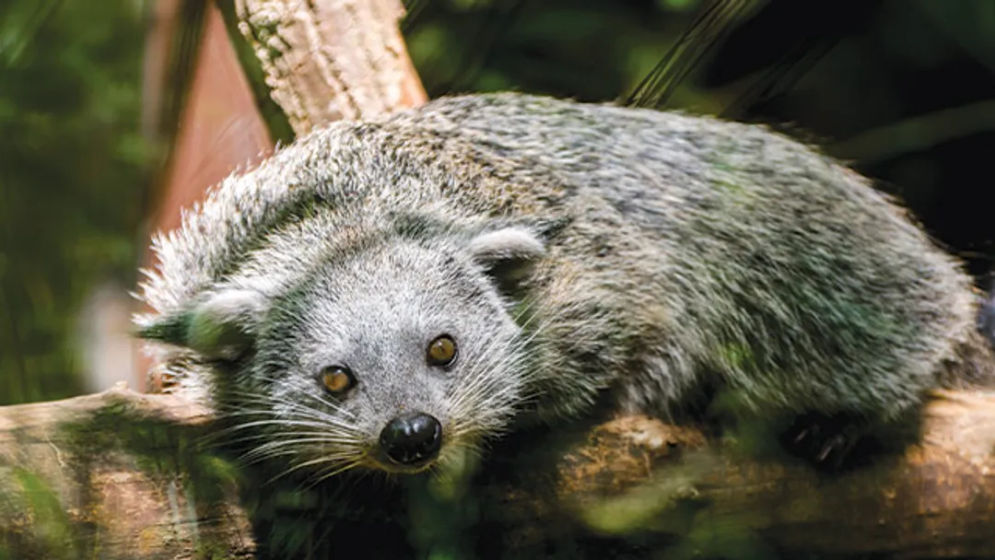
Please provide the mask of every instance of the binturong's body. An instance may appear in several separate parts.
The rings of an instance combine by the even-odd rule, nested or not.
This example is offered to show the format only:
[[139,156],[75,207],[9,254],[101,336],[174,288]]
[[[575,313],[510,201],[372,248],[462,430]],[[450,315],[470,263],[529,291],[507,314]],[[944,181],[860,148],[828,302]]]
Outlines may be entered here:
[[719,387],[758,415],[814,413],[876,421],[894,419],[918,405],[925,391],[948,380],[981,375],[990,357],[976,329],[977,297],[957,261],[936,248],[906,214],[856,174],[813,149],[765,128],[685,115],[561,101],[515,93],[446,98],[372,123],[341,122],[305,137],[246,174],[227,179],[175,230],[156,239],[159,267],[150,273],[142,297],[155,311],[137,319],[144,337],[158,341],[159,358],[180,386],[254,419],[243,424],[260,427],[258,455],[280,455],[327,473],[358,466],[394,472],[419,471],[506,428],[516,415],[529,414],[548,420],[582,414],[600,399],[613,399],[621,409],[666,415],[706,386]]

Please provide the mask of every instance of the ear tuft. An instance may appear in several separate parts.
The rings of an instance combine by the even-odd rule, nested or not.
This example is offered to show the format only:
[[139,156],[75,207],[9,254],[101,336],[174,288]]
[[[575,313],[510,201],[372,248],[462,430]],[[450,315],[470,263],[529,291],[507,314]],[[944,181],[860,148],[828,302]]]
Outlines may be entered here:
[[175,315],[162,317],[141,329],[139,335],[144,338],[157,340],[191,349],[210,359],[235,360],[246,352],[253,345],[255,327],[264,307],[264,296],[256,291],[233,289],[214,294],[194,308]]

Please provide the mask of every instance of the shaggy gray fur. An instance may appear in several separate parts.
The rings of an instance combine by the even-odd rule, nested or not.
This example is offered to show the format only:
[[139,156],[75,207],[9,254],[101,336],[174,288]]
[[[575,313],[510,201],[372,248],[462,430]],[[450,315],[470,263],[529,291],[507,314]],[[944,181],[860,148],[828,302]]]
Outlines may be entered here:
[[[370,123],[340,122],[296,142],[250,172],[224,180],[203,205],[186,214],[181,228],[155,239],[159,265],[150,274],[141,297],[156,311],[137,319],[145,337],[165,341],[158,356],[183,386],[266,418],[258,424],[299,426],[284,446],[266,439],[258,453],[308,457],[328,471],[360,465],[389,469],[375,458],[376,436],[403,409],[425,411],[444,423],[444,449],[474,446],[526,407],[547,419],[582,413],[601,395],[610,394],[622,409],[664,414],[704,382],[723,385],[755,411],[848,413],[888,420],[911,408],[976,346],[976,297],[958,262],[935,247],[904,212],[855,173],[809,147],[764,128],[687,115],[568,102],[515,93],[446,98]],[[359,383],[345,398],[326,396],[315,375],[326,365],[346,363]],[[456,338],[460,358],[446,371],[425,364],[425,345],[442,332]]]

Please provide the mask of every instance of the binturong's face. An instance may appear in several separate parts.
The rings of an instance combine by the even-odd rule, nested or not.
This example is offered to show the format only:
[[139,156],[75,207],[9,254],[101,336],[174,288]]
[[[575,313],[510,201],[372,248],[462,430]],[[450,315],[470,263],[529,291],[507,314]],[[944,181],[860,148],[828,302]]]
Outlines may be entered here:
[[510,302],[499,294],[497,275],[543,255],[542,243],[530,233],[520,228],[506,228],[473,237],[422,241],[398,238],[360,245],[319,263],[284,294],[270,300],[246,289],[220,290],[197,306],[185,319],[186,345],[210,358],[222,358],[237,366],[221,396],[233,411],[236,428],[245,428],[253,457],[289,460],[290,466],[323,478],[355,467],[403,474],[423,471],[478,447],[485,437],[502,432],[524,397],[527,382],[526,337],[507,309]]
[[522,335],[485,272],[470,260],[413,242],[393,243],[365,249],[319,268],[294,291],[275,303],[262,324],[252,376],[261,381],[275,419],[287,422],[284,443],[272,446],[326,470],[359,466],[391,472],[418,472],[467,447],[475,447],[483,436],[502,430],[523,394]]

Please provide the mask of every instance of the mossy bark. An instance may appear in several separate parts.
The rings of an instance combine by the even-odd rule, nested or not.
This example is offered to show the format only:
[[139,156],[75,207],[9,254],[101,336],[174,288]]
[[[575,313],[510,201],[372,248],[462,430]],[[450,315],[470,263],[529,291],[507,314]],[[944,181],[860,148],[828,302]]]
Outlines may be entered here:
[[[921,438],[896,451],[878,453],[868,465],[840,474],[821,474],[804,462],[752,450],[737,439],[711,440],[695,427],[670,425],[644,416],[617,417],[592,426],[574,426],[506,437],[481,459],[481,467],[466,482],[457,484],[428,475],[385,482],[374,477],[333,480],[330,491],[319,487],[286,492],[298,483],[290,479],[282,487],[236,465],[208,436],[218,428],[207,412],[172,395],[147,395],[118,388],[98,395],[0,409],[0,558],[248,558],[257,554],[256,536],[282,534],[283,544],[261,543],[269,555],[331,550],[377,554],[369,539],[378,534],[392,553],[455,550],[489,556],[504,554],[538,555],[567,543],[580,555],[665,550],[712,557],[757,556],[769,551],[837,557],[856,555],[933,558],[992,556],[995,512],[995,394],[938,391],[925,406]],[[291,524],[260,523],[258,515],[273,515],[274,507],[260,505],[264,495],[281,497],[283,511],[295,511]],[[341,518],[353,505],[362,503],[363,513]],[[305,535],[295,533],[302,518],[307,520]],[[368,495],[362,484],[378,487]]]
[[250,526],[238,500],[236,471],[229,462],[205,447],[211,422],[205,411],[170,395],[143,395],[120,388],[103,393],[59,401],[0,408],[0,558],[173,558],[222,556],[232,558],[252,557],[255,549]]

